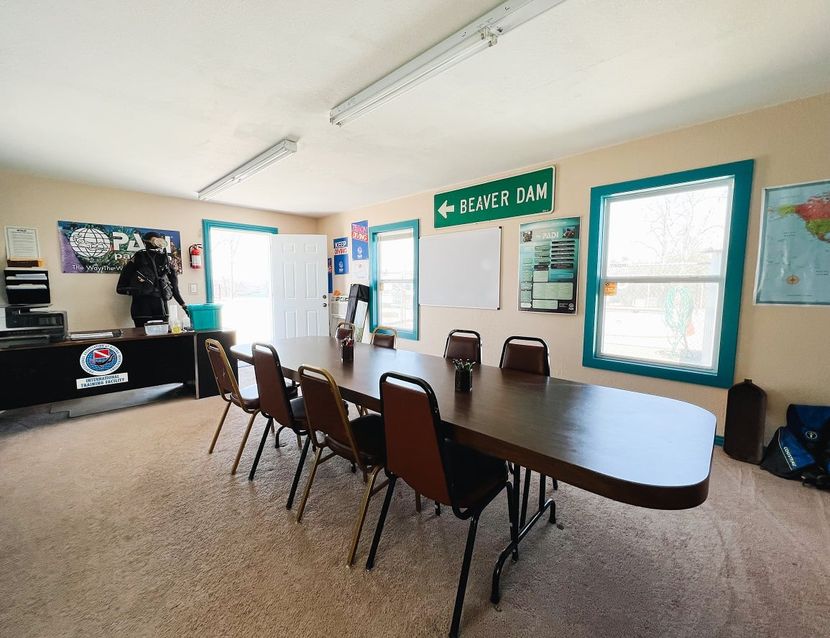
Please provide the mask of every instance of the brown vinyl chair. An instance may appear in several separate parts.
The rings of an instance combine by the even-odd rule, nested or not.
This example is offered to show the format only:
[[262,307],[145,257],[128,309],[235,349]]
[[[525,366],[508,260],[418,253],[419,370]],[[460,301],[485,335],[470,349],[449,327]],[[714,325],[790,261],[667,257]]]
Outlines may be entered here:
[[[427,382],[418,378],[388,371],[380,379],[381,403],[386,436],[388,487],[366,565],[367,571],[373,568],[378,547],[396,483],[399,478],[426,497],[450,506],[456,517],[470,522],[450,629],[450,637],[458,635],[467,582],[479,518],[482,512],[504,488],[508,495],[508,515],[512,542],[518,544],[518,532],[514,504],[515,498],[505,462],[454,442],[449,429],[441,420],[436,396]],[[519,556],[514,549],[514,559]]]
[[475,362],[477,364],[481,365],[481,336],[477,331],[456,329],[450,332],[446,341],[444,354],[444,358],[449,359],[461,359]]
[[[303,365],[299,369],[300,384],[305,402],[307,424],[314,453],[314,461],[297,514],[297,522],[301,521],[318,466],[334,457],[340,457],[350,462],[362,472],[366,486],[353,531],[351,545],[347,560],[349,567],[353,564],[370,499],[387,484],[385,480],[375,488],[377,476],[384,466],[386,456],[383,423],[381,415],[366,415],[350,421],[338,387],[329,372],[321,368]],[[322,455],[328,449],[328,455]]]
[[342,321],[337,324],[335,332],[335,337],[338,341],[342,341],[344,339],[348,336],[354,337],[356,328],[354,324],[346,321]]
[[392,349],[396,349],[397,331],[395,328],[384,326],[377,326],[372,333],[371,340],[371,344],[380,347]]
[[286,508],[291,509],[310,442],[306,420],[304,399],[297,396],[296,389],[285,386],[285,376],[276,349],[271,344],[254,343],[252,347],[253,360],[260,403],[260,411],[268,420],[261,439],[260,444],[249,474],[249,481],[253,479],[269,433],[272,429],[275,420],[280,426],[276,433],[276,447],[279,447],[279,435],[282,430],[288,428],[294,432],[300,447],[301,437],[306,436],[300,456],[287,501]]
[[[536,337],[512,336],[507,338],[503,346],[499,367],[503,369],[507,369],[546,376],[550,376],[549,350],[545,341]],[[524,526],[526,520],[531,474],[531,470],[526,470],[525,475],[521,511],[520,525]],[[544,506],[544,498],[546,486],[546,475],[540,475],[540,492],[539,497],[540,507]],[[555,503],[551,503],[550,516],[550,521],[555,523]],[[512,472],[521,472],[521,467],[516,465],[511,467]],[[558,484],[555,478],[552,478],[554,489],[558,489]]]
[[213,438],[209,450],[209,454],[213,452],[217,439],[226,419],[231,404],[237,405],[246,413],[251,415],[230,474],[235,474],[255,418],[260,410],[260,402],[256,385],[251,385],[240,389],[236,377],[233,372],[224,349],[220,342],[214,339],[206,339],[205,346],[219,393],[226,404]]

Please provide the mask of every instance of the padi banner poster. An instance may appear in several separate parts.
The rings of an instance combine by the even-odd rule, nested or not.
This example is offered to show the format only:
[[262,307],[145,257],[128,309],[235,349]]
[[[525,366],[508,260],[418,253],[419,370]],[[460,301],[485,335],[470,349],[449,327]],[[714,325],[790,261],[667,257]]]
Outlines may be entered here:
[[541,221],[521,225],[519,234],[520,246],[520,287],[519,310],[528,311],[573,314],[576,310],[577,278],[577,268],[579,256],[579,234],[580,218],[567,218]]
[[58,221],[58,226],[61,255],[62,273],[118,273],[135,252],[145,248],[141,238],[146,232],[155,231],[162,235],[167,241],[167,251],[177,272],[182,273],[180,232],[176,231],[152,228],[67,221]]

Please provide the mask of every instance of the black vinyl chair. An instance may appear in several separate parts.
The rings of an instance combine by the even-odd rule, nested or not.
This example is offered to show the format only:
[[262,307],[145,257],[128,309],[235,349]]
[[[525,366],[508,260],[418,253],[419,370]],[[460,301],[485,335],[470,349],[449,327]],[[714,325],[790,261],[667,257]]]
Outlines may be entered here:
[[477,364],[481,365],[481,350],[482,346],[481,337],[477,331],[457,329],[449,332],[445,345],[444,358],[449,359],[461,359],[475,362]]
[[[544,340],[536,337],[512,336],[506,339],[502,351],[499,367],[503,369],[508,369],[546,376],[550,376],[550,364],[548,347]],[[532,472],[526,469],[525,475],[521,509],[520,525],[524,526],[527,514],[530,481]],[[546,475],[540,475],[540,504],[543,503],[543,498],[546,487]],[[551,504],[550,521],[555,523],[555,504]],[[520,466],[515,465],[510,468],[514,472],[521,472]],[[558,482],[552,477],[554,489],[558,489]]]
[[[480,514],[502,490],[507,489],[511,539],[518,544],[518,531],[515,513],[513,487],[509,480],[505,461],[483,454],[454,442],[446,425],[441,420],[436,397],[427,381],[389,371],[380,378],[380,391],[386,443],[386,472],[389,482],[366,566],[367,570],[373,569],[382,532],[397,480],[401,479],[420,494],[451,507],[456,517],[470,522],[449,635],[458,636],[468,576]],[[519,555],[514,549],[513,558]]]
[[261,412],[268,420],[249,474],[249,481],[253,479],[270,430],[273,430],[273,421],[281,424],[275,435],[277,448],[279,445],[279,435],[282,430],[288,428],[294,432],[299,446],[302,436],[306,437],[295,473],[286,506],[287,509],[291,509],[310,443],[306,419],[304,398],[297,396],[297,389],[293,386],[286,387],[284,373],[276,349],[271,344],[254,343],[252,347],[253,360],[260,403],[259,408]]

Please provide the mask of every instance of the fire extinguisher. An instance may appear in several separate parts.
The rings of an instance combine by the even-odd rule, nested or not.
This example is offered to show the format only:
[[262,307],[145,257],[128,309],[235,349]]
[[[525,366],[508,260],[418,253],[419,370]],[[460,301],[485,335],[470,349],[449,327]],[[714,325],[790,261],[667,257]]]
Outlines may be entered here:
[[202,269],[202,252],[203,248],[202,244],[194,244],[189,247],[190,260],[190,264],[191,268],[196,269]]

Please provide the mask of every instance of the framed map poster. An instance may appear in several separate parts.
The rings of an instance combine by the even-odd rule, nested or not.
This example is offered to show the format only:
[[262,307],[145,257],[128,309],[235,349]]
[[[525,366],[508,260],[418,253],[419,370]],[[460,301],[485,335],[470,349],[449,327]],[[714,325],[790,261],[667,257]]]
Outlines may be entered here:
[[755,304],[796,305],[830,305],[830,180],[764,188],[760,236],[759,257],[756,271]]
[[577,279],[577,269],[579,257],[579,236],[580,218],[575,217],[539,221],[520,225],[519,238],[519,311],[572,314],[576,313]]

